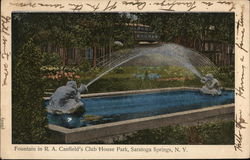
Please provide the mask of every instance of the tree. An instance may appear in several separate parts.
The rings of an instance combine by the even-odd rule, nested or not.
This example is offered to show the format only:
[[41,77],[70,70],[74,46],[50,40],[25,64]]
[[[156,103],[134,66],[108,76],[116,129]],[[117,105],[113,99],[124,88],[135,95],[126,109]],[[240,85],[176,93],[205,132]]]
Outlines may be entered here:
[[[225,41],[229,43],[233,43],[234,39],[232,35],[234,35],[234,14],[228,13],[166,13],[139,13],[135,15],[139,16],[138,21],[144,24],[150,25],[156,33],[160,35],[162,41],[168,42],[171,41],[178,41],[182,40],[184,43],[195,42],[196,40],[200,41],[207,37],[205,36],[211,37],[215,40],[220,41]],[[210,25],[215,27],[215,31],[211,32],[209,30]]]
[[43,48],[49,45],[49,44],[57,48],[62,48],[63,50],[62,59],[63,57],[64,67],[67,63],[67,50],[70,48],[94,48],[93,57],[93,65],[96,61],[97,55],[97,48],[103,48],[109,46],[109,48],[112,48],[114,44],[114,41],[119,40],[124,44],[124,47],[130,47],[134,45],[132,32],[130,30],[128,25],[125,25],[130,22],[130,18],[127,17],[126,14],[116,13],[76,13],[72,14],[68,13],[15,13],[14,16],[20,28],[14,28],[17,30],[22,30],[17,37],[21,42],[23,38],[22,36],[27,37],[33,38],[35,45],[39,46]]
[[20,48],[13,48],[16,57],[12,64],[13,73],[12,90],[12,129],[13,143],[46,143],[48,139],[47,125],[46,113],[43,100],[44,86],[42,79],[42,75],[40,70],[42,63],[42,55],[40,51],[35,46],[32,39],[30,39]]

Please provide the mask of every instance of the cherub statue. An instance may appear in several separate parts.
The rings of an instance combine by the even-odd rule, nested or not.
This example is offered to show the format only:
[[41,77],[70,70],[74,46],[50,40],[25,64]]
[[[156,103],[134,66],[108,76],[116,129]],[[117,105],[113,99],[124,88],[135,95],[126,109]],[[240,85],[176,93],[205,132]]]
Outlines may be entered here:
[[201,82],[205,84],[200,90],[202,93],[214,95],[221,95],[221,91],[220,87],[221,89],[219,82],[216,78],[214,78],[212,74],[208,74],[202,78],[201,81]]
[[84,103],[82,102],[81,101],[81,93],[85,93],[88,90],[86,85],[83,84],[82,83],[78,89],[75,81],[68,81],[67,84],[56,89],[55,93],[51,96],[49,103],[46,108],[49,113],[58,114],[83,114],[85,111]]

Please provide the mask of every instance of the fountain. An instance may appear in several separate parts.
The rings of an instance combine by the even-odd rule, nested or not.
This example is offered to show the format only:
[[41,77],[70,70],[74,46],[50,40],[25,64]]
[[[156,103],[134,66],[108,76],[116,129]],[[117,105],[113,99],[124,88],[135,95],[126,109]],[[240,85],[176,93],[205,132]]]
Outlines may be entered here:
[[[106,68],[104,71],[86,85],[88,87],[100,78],[108,73],[117,67],[135,59],[139,57],[146,56],[151,58],[151,60],[153,56],[155,60],[155,62],[149,62],[163,65],[167,65],[178,66],[183,67],[190,71],[202,80],[202,76],[196,67],[202,68],[205,72],[208,72],[207,69],[209,67],[216,73],[215,67],[213,63],[206,57],[192,50],[176,44],[171,43],[167,44],[166,44],[155,47],[148,47],[131,49],[123,50],[113,53],[114,56],[113,56],[111,60],[104,61],[97,64],[101,67]],[[161,57],[157,59],[155,57]]]
[[[176,44],[166,44],[161,46],[153,47],[139,48],[124,50],[116,52],[111,60],[107,60],[98,65],[103,67],[105,70],[95,78],[86,85],[81,84],[81,85],[77,90],[77,85],[75,81],[69,81],[65,86],[59,87],[51,97],[49,102],[47,106],[47,111],[52,114],[60,115],[65,114],[74,114],[81,115],[85,112],[85,108],[84,104],[81,100],[80,94],[86,92],[88,87],[100,78],[114,69],[119,66],[143,56],[150,57],[152,58],[152,63],[164,65],[180,66],[185,68],[190,71],[194,74],[201,79],[201,82],[206,84],[200,90],[202,93],[216,95],[220,95],[221,93],[218,80],[214,79],[211,73],[203,77],[197,68],[201,68],[206,71],[207,67],[215,67],[211,61],[208,58],[201,55],[196,52]],[[67,116],[66,118],[68,123],[72,120],[71,116],[69,120]]]

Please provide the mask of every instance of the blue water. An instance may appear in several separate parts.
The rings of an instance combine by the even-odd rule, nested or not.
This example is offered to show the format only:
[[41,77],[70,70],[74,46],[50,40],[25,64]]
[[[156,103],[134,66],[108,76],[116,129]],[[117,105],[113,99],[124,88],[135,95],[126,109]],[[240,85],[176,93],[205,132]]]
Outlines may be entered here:
[[86,121],[83,116],[69,115],[56,115],[48,114],[49,123],[58,125],[63,126],[69,128],[74,128],[91,125],[118,121],[131,119],[151,116],[182,111],[201,108],[206,107],[223,104],[227,104],[234,103],[234,91],[222,91],[222,95],[218,96],[207,95],[203,94],[198,91],[186,91],[170,91],[153,93],[135,94],[126,95],[118,96],[104,97],[86,98],[82,99],[86,106],[86,110],[85,115],[92,115],[102,117],[97,120]]

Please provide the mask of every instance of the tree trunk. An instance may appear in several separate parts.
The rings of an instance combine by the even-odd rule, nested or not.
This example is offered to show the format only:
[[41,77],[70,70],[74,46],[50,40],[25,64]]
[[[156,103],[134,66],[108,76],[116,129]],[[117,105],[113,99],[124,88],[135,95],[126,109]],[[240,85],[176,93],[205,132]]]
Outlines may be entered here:
[[63,48],[63,65],[64,67],[67,63],[66,49],[67,48]]
[[97,50],[96,46],[94,46],[93,49],[93,67],[96,67],[96,60],[97,56],[96,58]]

